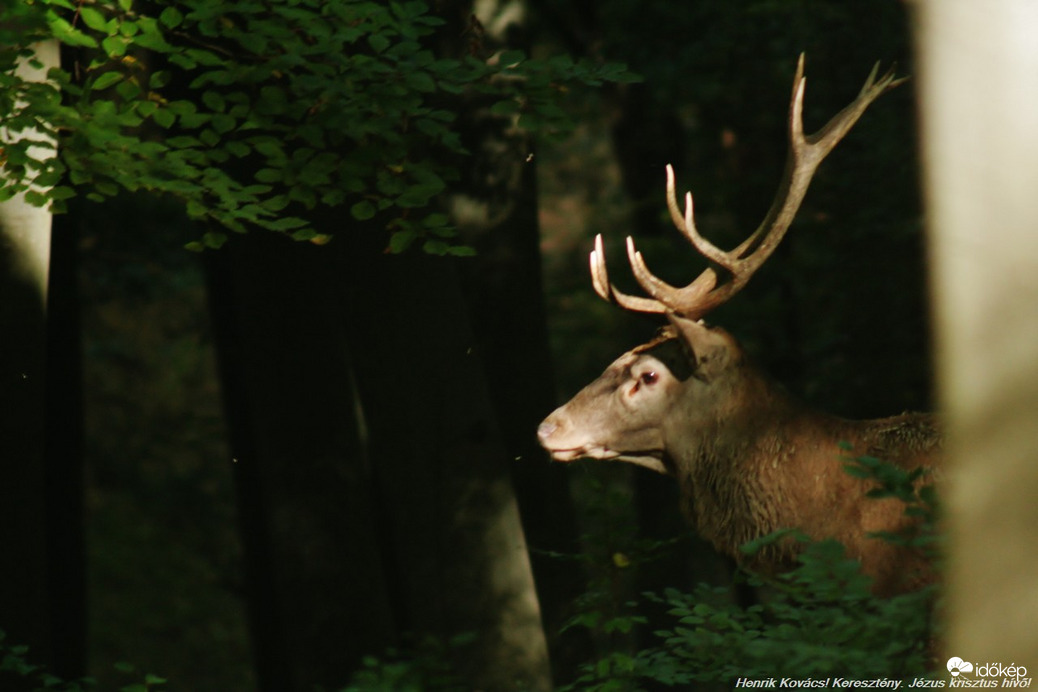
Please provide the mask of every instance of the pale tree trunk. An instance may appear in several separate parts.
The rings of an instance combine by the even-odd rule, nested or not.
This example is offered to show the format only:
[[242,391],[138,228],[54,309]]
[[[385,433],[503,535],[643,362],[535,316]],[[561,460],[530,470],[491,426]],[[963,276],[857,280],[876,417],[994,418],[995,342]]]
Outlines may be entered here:
[[940,393],[949,428],[949,475],[944,496],[950,538],[948,580],[950,628],[946,653],[977,665],[1026,666],[1030,678],[1038,668],[1038,399],[1038,45],[1033,36],[1038,23],[1038,4],[1030,0],[1005,0],[981,3],[974,0],[920,0],[917,7],[920,91],[937,336]]
[[[11,642],[30,644],[35,659],[50,658],[51,638],[48,609],[47,498],[47,476],[44,433],[45,419],[46,306],[51,224],[49,211],[26,204],[22,194],[0,204],[0,412],[0,464],[3,470],[0,485],[0,546],[4,546],[0,596],[0,628],[5,629]],[[43,80],[47,69],[58,65],[59,53],[56,41],[37,45],[36,56],[44,69],[35,69],[23,61],[16,72],[25,80]],[[41,138],[37,132],[10,133],[0,130],[0,144],[27,137]],[[46,149],[35,152],[36,157],[47,155]]]
[[[5,260],[5,280],[14,280],[29,285],[39,297],[35,305],[26,305],[27,309],[42,312],[46,301],[46,294],[50,248],[51,214],[47,209],[32,206],[26,202],[22,194],[0,204],[0,231],[2,235]],[[40,68],[33,67],[25,60],[21,61],[16,71],[17,75],[27,81],[45,81],[47,70],[58,67],[60,62],[59,45],[55,39],[34,46],[35,57],[41,64]],[[33,139],[49,139],[35,129],[18,133],[0,132],[0,143]],[[34,157],[41,158],[52,154],[52,150],[31,146],[30,151]]]

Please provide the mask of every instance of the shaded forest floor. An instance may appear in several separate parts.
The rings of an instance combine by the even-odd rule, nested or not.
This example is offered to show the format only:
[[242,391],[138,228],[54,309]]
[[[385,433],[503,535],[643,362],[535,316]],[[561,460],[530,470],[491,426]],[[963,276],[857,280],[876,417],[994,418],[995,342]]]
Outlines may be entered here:
[[105,689],[115,689],[118,675],[111,666],[120,660],[170,679],[178,689],[211,690],[253,689],[254,685],[245,611],[241,591],[241,549],[237,533],[230,458],[224,433],[218,380],[208,323],[204,285],[197,258],[180,247],[189,229],[155,221],[163,216],[124,199],[113,217],[137,226],[136,232],[94,223],[103,231],[83,238],[81,284],[83,310],[88,596],[89,671]]

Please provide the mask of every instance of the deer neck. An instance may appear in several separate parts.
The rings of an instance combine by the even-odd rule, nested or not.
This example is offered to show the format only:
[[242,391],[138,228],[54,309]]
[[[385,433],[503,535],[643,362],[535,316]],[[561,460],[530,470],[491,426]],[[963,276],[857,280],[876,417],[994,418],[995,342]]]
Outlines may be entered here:
[[[808,529],[804,519],[812,516],[817,484],[832,481],[832,477],[842,473],[840,441],[857,439],[855,424],[808,408],[770,382],[754,382],[751,395],[742,400],[753,403],[724,413],[704,429],[697,443],[678,450],[669,461],[683,491],[683,509],[701,535],[721,551],[739,558],[738,547],[748,541],[782,528]],[[775,546],[768,558],[774,563],[794,556],[777,554],[783,549]]]

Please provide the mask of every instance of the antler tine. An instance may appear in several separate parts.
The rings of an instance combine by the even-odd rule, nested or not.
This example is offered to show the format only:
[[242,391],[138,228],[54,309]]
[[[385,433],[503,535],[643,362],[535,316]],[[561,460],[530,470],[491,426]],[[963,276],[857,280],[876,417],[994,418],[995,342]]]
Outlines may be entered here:
[[[595,247],[589,257],[593,286],[597,294],[604,299],[617,304],[624,308],[632,311],[659,314],[664,313],[668,310],[667,306],[655,299],[629,295],[618,290],[609,280],[601,234],[597,234],[595,240]],[[628,237],[629,247],[631,242]]]
[[709,267],[687,286],[677,289],[650,273],[632,239],[628,238],[628,257],[635,277],[651,298],[641,298],[621,293],[608,281],[601,236],[596,237],[595,249],[591,254],[592,277],[596,292],[604,298],[631,310],[654,313],[669,312],[696,319],[735,295],[769,257],[780,242],[794,219],[817,167],[853,126],[872,102],[885,92],[904,82],[908,78],[896,78],[893,68],[877,79],[879,63],[874,66],[855,100],[839,112],[814,134],[805,135],[803,129],[803,100],[806,82],[804,74],[804,54],[798,60],[789,109],[789,148],[784,174],[771,206],[760,226],[732,251],[724,252],[700,235],[694,224],[692,194],[686,192],[684,213],[679,207],[676,196],[673,167],[667,164],[667,207],[675,227],[685,235],[699,253],[729,274],[728,280],[723,282],[717,268]]
[[683,233],[701,255],[732,272],[736,260],[736,256],[719,249],[699,233],[694,223],[694,213],[693,200],[691,192],[685,192],[685,207],[683,215],[678,206],[675,189],[675,177],[672,165],[667,163],[666,168],[667,183],[666,188],[668,209],[673,223],[677,229]]
[[649,271],[641,254],[636,248],[632,237],[628,236],[626,240],[627,255],[633,273],[640,286],[654,299],[665,306],[672,306],[680,296],[680,289],[670,285],[657,277]]
[[612,293],[609,281],[607,268],[605,263],[602,236],[600,233],[595,236],[594,247],[589,257],[592,282],[595,291],[599,296],[608,301],[612,302]]
[[841,110],[816,132],[805,136],[803,126],[803,100],[806,81],[804,74],[804,53],[799,56],[790,107],[789,126],[789,149],[784,176],[767,215],[755,232],[732,252],[738,254],[740,266],[733,283],[744,284],[772,253],[784,236],[801,204],[817,167],[851,129],[871,103],[884,93],[905,82],[908,78],[896,78],[893,67],[877,80],[878,61],[873,67],[856,99]]

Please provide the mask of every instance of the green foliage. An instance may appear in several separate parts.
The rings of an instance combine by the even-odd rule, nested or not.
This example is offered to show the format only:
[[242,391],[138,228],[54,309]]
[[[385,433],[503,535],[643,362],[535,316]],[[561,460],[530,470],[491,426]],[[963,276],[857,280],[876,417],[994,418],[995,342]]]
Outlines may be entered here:
[[[389,250],[400,251],[422,238],[426,252],[464,254],[453,243],[453,229],[430,205],[458,174],[455,161],[466,154],[454,123],[461,97],[488,98],[491,112],[515,119],[517,126],[544,136],[566,130],[571,124],[554,102],[562,83],[632,79],[623,66],[576,63],[564,56],[535,61],[519,51],[505,51],[488,59],[439,57],[426,45],[443,22],[421,1],[394,2],[295,0],[224,0],[173,0],[147,6],[130,0],[75,3],[63,0],[13,5],[21,30],[0,47],[0,124],[5,130],[0,201],[23,191],[31,203],[63,210],[63,201],[80,189],[97,201],[124,189],[163,192],[181,201],[190,217],[209,226],[237,232],[256,227],[319,243],[329,239],[313,230],[305,213],[317,207],[347,207],[352,218],[362,222],[379,216],[396,233]],[[49,83],[30,83],[13,73],[17,59],[32,59],[31,43],[50,37],[81,50],[75,71],[51,70]],[[220,246],[227,235],[214,229],[191,247]]]
[[388,690],[395,692],[423,692],[427,690],[461,690],[465,687],[451,665],[451,654],[473,640],[474,634],[461,634],[447,641],[427,637],[410,651],[404,652],[397,649],[390,649],[381,657],[369,656],[364,659],[362,668],[355,673],[349,683],[339,692],[384,692]]
[[[751,554],[778,540],[797,540],[805,545],[794,570],[772,577],[750,574],[744,577],[763,597],[748,607],[739,603],[732,588],[700,584],[690,593],[668,588],[661,595],[645,594],[647,601],[665,608],[670,624],[654,632],[658,645],[637,651],[611,651],[595,662],[584,665],[578,678],[567,690],[634,690],[649,682],[679,687],[696,683],[731,684],[736,678],[821,678],[839,675],[863,679],[883,677],[910,678],[931,672],[930,647],[933,628],[933,605],[937,590],[933,586],[888,598],[878,598],[870,592],[871,580],[860,572],[860,563],[847,557],[841,544],[832,540],[813,542],[795,531],[780,531],[748,544],[744,551]],[[906,502],[906,513],[919,519],[919,528],[911,535],[881,536],[907,548],[936,549],[934,496],[930,487],[919,487],[921,473],[903,471],[871,457],[848,460],[848,471],[878,483],[872,497],[897,497]],[[592,630],[604,625],[595,613],[583,613],[573,621]],[[632,611],[628,618],[630,625],[644,622]]]
[[[932,674],[933,616],[936,586],[888,598],[873,596],[870,578],[861,573],[858,561],[846,557],[842,544],[832,540],[813,542],[797,531],[779,531],[745,545],[744,552],[754,554],[774,542],[793,540],[804,544],[796,568],[775,576],[741,575],[760,597],[750,605],[740,603],[733,587],[699,584],[689,592],[669,588],[658,594],[644,594],[644,601],[615,604],[616,586],[608,576],[597,580],[577,605],[580,611],[563,627],[587,629],[603,653],[595,660],[583,665],[576,680],[561,690],[625,691],[706,684],[730,686],[735,679],[848,677],[856,679],[889,678],[907,679]],[[896,497],[905,502],[905,513],[920,520],[912,535],[882,536],[908,549],[922,549],[933,554],[939,546],[935,532],[936,500],[922,473],[904,471],[870,456],[845,460],[850,473],[875,482],[874,498]],[[395,653],[384,659],[368,659],[347,690],[463,689],[448,673],[442,654],[429,650],[405,658]],[[621,552],[607,548],[605,557],[614,579],[633,564],[650,560],[667,546],[656,542],[639,551]],[[667,622],[650,633],[652,645],[637,647],[635,635],[649,624],[646,607],[664,610]],[[603,555],[557,556],[586,564],[603,561]]]
[[920,468],[908,471],[871,456],[861,456],[846,459],[845,471],[855,477],[874,480],[877,486],[867,492],[868,496],[876,499],[895,498],[905,503],[905,514],[918,520],[901,533],[875,532],[870,535],[904,547],[921,549],[935,559],[939,559],[942,536],[937,531],[938,500],[934,486],[930,484],[923,484],[927,473],[926,469]]
[[[858,563],[844,555],[842,546],[832,540],[808,545],[797,569],[767,584],[773,592],[764,602],[744,608],[732,602],[729,590],[701,586],[690,594],[667,591],[662,598],[676,622],[672,628],[655,633],[664,641],[660,648],[643,653],[637,661],[649,677],[673,684],[695,681],[729,683],[737,677],[823,677],[836,674],[858,678],[915,676],[927,671],[927,648],[932,587],[887,599],[871,596],[868,579],[860,573]],[[751,586],[765,586],[764,580],[751,576]]]
[[[97,689],[97,682],[91,678],[83,678],[76,680],[65,680],[49,673],[40,666],[29,663],[27,659],[29,647],[18,645],[8,645],[5,641],[5,633],[0,629],[0,681],[10,675],[20,679],[23,684],[32,685],[33,692],[87,692]],[[167,681],[162,677],[151,674],[145,674],[141,681],[125,684],[118,688],[120,692],[150,692],[160,690]],[[113,666],[123,675],[132,675],[136,673],[134,666],[121,661]]]

